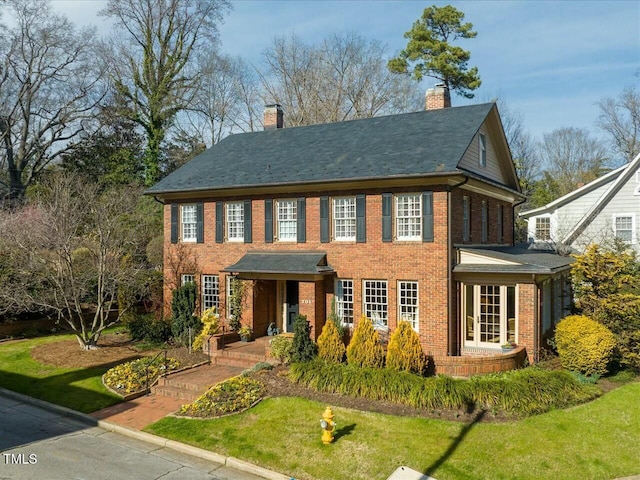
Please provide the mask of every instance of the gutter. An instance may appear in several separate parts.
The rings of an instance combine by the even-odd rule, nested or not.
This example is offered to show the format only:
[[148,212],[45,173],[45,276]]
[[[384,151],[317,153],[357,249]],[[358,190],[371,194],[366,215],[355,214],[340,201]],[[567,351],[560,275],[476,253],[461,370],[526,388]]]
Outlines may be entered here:
[[452,256],[454,248],[452,238],[452,191],[456,188],[460,187],[469,181],[469,176],[465,175],[465,179],[461,182],[453,186],[447,187],[447,233],[448,237],[447,254],[448,275],[447,278],[447,290],[449,298],[447,303],[448,313],[448,329],[447,356],[458,356],[460,352],[458,348],[453,349],[456,344],[457,331],[456,326],[456,320],[453,314],[454,310],[453,308],[454,302],[457,302],[457,292],[453,292],[452,286],[453,284],[453,260]]

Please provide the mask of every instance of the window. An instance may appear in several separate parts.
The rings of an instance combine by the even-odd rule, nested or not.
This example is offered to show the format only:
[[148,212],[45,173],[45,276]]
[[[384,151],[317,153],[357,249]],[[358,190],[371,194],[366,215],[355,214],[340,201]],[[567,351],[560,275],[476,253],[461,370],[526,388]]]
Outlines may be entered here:
[[219,279],[218,275],[202,275],[202,300],[203,310],[205,310],[214,307],[219,307]]
[[409,194],[405,195],[396,195],[396,236],[398,240],[422,240],[422,223],[421,225],[422,212],[421,195],[417,194]]
[[195,281],[194,275],[192,274],[182,274],[181,277],[181,286],[183,286],[187,284],[188,283],[194,283]]
[[517,303],[516,287],[508,285],[479,285],[465,284],[463,290],[463,308],[462,317],[465,324],[463,328],[465,347],[498,348],[508,342],[517,342]]
[[365,280],[363,284],[364,296],[364,315],[373,321],[375,328],[386,328],[388,324],[388,311],[387,288],[387,281],[379,280]]
[[470,201],[469,197],[465,196],[463,198],[463,215],[462,213],[463,221],[463,241],[470,241]]
[[635,238],[634,215],[614,215],[613,221],[614,233],[615,237],[625,242],[630,243],[635,243]]
[[409,321],[412,327],[416,331],[418,331],[418,282],[412,281],[398,281],[398,316],[399,320],[404,320]]
[[226,203],[226,209],[227,241],[244,241],[244,210],[242,202]]
[[482,201],[481,222],[482,220],[482,243],[486,243],[488,240],[488,206],[486,201]]
[[338,278],[336,286],[336,313],[341,320],[343,325],[351,327],[353,324],[353,280],[339,279]]
[[183,242],[197,242],[197,209],[196,205],[181,205],[181,237]]
[[551,240],[550,229],[550,217],[539,217],[541,218],[536,218],[536,222],[535,237],[536,240],[547,241]]
[[479,137],[479,162],[480,166],[485,167],[486,167],[487,163],[486,140],[486,136],[480,132]]
[[276,202],[277,208],[277,239],[280,241],[297,241],[297,204],[296,200],[280,200]]
[[333,225],[334,239],[340,241],[356,241],[356,201],[355,197],[345,197],[343,198],[335,198],[333,201]]

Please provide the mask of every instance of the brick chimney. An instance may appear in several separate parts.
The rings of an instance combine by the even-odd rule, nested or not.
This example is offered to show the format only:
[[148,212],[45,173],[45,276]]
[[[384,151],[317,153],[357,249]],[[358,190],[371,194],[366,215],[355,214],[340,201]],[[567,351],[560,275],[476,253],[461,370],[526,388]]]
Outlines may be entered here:
[[283,113],[282,106],[278,104],[271,104],[265,106],[264,115],[264,119],[263,123],[264,127],[264,130],[278,129],[283,128]]
[[450,94],[449,90],[444,83],[440,83],[435,85],[435,87],[427,90],[425,98],[426,110],[436,110],[451,107],[451,101]]

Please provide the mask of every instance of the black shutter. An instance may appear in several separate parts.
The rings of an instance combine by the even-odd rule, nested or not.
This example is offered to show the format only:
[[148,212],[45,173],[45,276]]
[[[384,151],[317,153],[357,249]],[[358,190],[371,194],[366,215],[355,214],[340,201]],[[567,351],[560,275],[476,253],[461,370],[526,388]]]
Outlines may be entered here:
[[366,243],[366,199],[365,195],[361,194],[356,196],[356,243]]
[[265,243],[273,243],[273,199],[265,199]]
[[423,242],[434,242],[434,227],[433,204],[433,192],[422,192],[422,204]]
[[329,243],[329,198],[325,196],[326,197],[320,197],[320,239],[321,243]]
[[215,223],[216,229],[215,235],[216,243],[223,243],[224,239],[224,203],[219,200],[216,204],[216,219]]
[[393,196],[389,193],[382,193],[382,242],[392,242],[392,202]]
[[197,243],[204,243],[204,206],[202,202],[196,203],[196,233]]
[[175,245],[178,241],[179,231],[179,205],[175,203],[170,204],[171,212],[171,243]]
[[306,243],[306,198],[297,198],[297,243]]
[[244,243],[252,243],[252,200],[245,200],[244,203]]

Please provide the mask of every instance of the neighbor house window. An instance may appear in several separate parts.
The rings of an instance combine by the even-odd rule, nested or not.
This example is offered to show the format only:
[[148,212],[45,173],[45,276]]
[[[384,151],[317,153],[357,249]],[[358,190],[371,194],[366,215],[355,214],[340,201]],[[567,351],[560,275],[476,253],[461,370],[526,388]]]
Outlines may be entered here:
[[219,307],[220,292],[219,291],[219,279],[218,275],[202,275],[202,304],[204,310],[214,307]]
[[333,201],[333,229],[334,239],[340,241],[356,241],[356,197],[345,197],[343,198],[335,198]]
[[463,202],[462,206],[463,212],[462,211],[463,233],[463,241],[470,241],[470,201],[469,197],[463,195]]
[[363,310],[365,316],[372,320],[376,328],[386,328],[388,324],[388,308],[387,281],[381,280],[364,280],[363,285]]
[[183,242],[197,242],[197,209],[196,205],[181,205],[181,238]]
[[488,206],[486,201],[482,201],[481,219],[482,225],[482,243],[486,243],[488,240]]
[[418,332],[418,282],[412,281],[398,281],[398,316],[399,320],[405,320],[409,322],[414,330]]
[[244,210],[242,202],[226,203],[225,205],[226,209],[226,232],[228,241],[244,241]]
[[183,286],[189,283],[193,283],[195,282],[195,278],[193,274],[182,274],[181,277],[181,286]]
[[297,200],[280,200],[276,202],[277,222],[277,239],[280,241],[297,241]]
[[479,164],[484,167],[486,167],[487,163],[486,140],[486,136],[480,132],[479,137]]
[[536,218],[536,223],[535,236],[536,240],[549,241],[551,238],[550,229],[551,231],[550,222],[550,217],[542,217],[540,218]]
[[351,327],[353,324],[354,307],[353,302],[354,299],[353,294],[353,280],[345,279],[338,279],[336,283],[336,299],[335,306],[337,315],[341,320],[343,325]]
[[635,243],[634,226],[634,215],[614,215],[613,224],[615,237],[625,242],[630,243]]
[[399,195],[395,196],[396,204],[395,214],[396,218],[396,236],[398,240],[422,240],[422,207],[420,194],[408,194],[406,195]]

